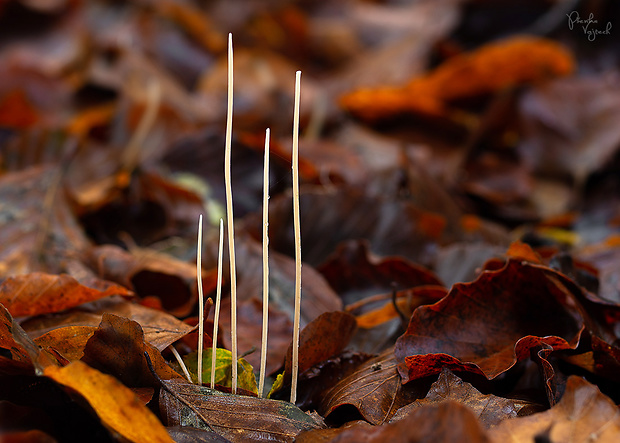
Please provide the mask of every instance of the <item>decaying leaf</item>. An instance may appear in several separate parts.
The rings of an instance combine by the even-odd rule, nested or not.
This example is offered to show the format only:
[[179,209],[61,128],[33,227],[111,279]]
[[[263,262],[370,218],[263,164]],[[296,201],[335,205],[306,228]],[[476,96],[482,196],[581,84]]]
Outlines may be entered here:
[[303,443],[308,442],[355,442],[388,441],[394,443],[427,442],[450,443],[454,442],[473,443],[487,443],[491,440],[482,428],[469,408],[459,403],[452,401],[447,401],[436,405],[426,406],[414,411],[401,420],[379,426],[372,426],[365,422],[355,422],[351,425],[335,429],[308,431],[301,434],[296,440]]
[[160,394],[160,407],[168,426],[182,425],[212,430],[233,442],[256,441],[268,441],[291,442],[301,431],[320,428],[322,424],[312,417],[288,402],[227,394],[178,380],[171,380],[163,382]]
[[126,387],[113,377],[102,373],[80,361],[76,361],[62,368],[51,366],[45,369],[44,375],[63,385],[73,389],[86,399],[106,426],[133,442],[164,442],[168,443],[173,441],[155,415]]
[[522,409],[527,408],[531,413],[543,407],[529,402],[499,397],[491,394],[482,394],[471,385],[456,376],[448,370],[444,369],[437,380],[432,386],[425,398],[416,400],[398,410],[391,421],[401,420],[419,408],[448,401],[458,402],[470,408],[484,427],[490,428],[507,419],[519,416]]
[[599,389],[578,376],[570,376],[567,382],[566,390],[561,400],[550,410],[530,416],[504,421],[489,432],[493,442],[518,441],[530,441],[542,438],[551,443],[579,443],[584,442],[611,443],[620,440],[620,415],[617,407],[611,399],[601,393]]

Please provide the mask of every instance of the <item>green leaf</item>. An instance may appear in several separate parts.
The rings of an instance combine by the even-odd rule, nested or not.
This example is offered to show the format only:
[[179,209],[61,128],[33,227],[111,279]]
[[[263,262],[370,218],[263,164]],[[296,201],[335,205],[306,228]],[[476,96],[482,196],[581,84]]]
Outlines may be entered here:
[[[215,383],[222,386],[231,387],[232,381],[232,359],[231,352],[222,348],[216,348]],[[245,359],[239,358],[237,363],[238,379],[238,387],[251,392],[258,393],[257,384],[253,368]],[[203,372],[202,370],[203,383],[208,384],[211,379],[211,357],[212,353],[211,348],[206,348],[203,354]],[[197,365],[198,360],[197,351],[184,356],[183,359],[194,381],[197,381]]]

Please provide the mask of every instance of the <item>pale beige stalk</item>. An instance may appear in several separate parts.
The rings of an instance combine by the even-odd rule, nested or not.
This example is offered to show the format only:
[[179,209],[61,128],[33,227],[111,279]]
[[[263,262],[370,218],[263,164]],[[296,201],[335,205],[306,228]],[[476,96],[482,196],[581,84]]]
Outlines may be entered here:
[[217,271],[217,282],[216,297],[214,317],[213,323],[214,322],[212,340],[211,378],[210,383],[211,389],[214,389],[215,381],[215,375],[217,355],[217,343],[220,309],[221,297],[222,275],[223,238],[223,221],[220,217],[219,230],[218,264]]
[[232,369],[232,393],[236,395],[237,387],[237,316],[236,283],[236,270],[234,240],[233,200],[231,184],[231,155],[232,133],[233,91],[233,58],[232,35],[230,32],[228,42],[228,95],[226,129],[225,150],[225,176],[227,218],[230,270],[231,302],[231,347]]
[[294,232],[295,242],[295,298],[294,319],[292,353],[292,369],[291,392],[290,402],[294,404],[296,400],[298,372],[299,368],[298,357],[299,340],[300,318],[301,292],[301,250],[300,217],[299,192],[298,151],[299,115],[300,93],[300,87],[301,71],[297,71],[296,73],[294,107],[293,132],[292,161],[293,191]]
[[204,347],[204,300],[202,280],[201,254],[202,248],[202,214],[200,214],[199,219],[197,249],[197,282],[199,301],[198,299],[199,309],[198,354],[197,371],[197,376],[198,384],[202,386],[202,370],[203,362],[202,362]]
[[263,277],[263,300],[262,323],[261,356],[258,393],[260,399],[263,395],[266,366],[268,331],[268,312],[269,290],[268,243],[268,211],[269,189],[269,149],[270,129],[267,127],[265,139],[264,170],[263,185],[263,235],[262,239]]

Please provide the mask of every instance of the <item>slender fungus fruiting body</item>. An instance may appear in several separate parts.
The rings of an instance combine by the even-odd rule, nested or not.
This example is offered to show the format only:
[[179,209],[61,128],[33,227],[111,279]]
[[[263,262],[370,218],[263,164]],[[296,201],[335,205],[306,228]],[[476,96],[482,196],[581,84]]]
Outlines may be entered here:
[[294,109],[292,158],[293,194],[294,232],[295,242],[295,301],[292,354],[292,369],[291,392],[290,402],[294,404],[296,400],[297,381],[299,365],[298,359],[300,317],[301,291],[301,247],[300,224],[299,189],[298,160],[298,143],[299,121],[300,85],[301,71],[296,71]]
[[214,389],[215,382],[215,378],[217,346],[217,342],[220,308],[221,296],[222,274],[223,239],[223,221],[220,217],[219,232],[218,263],[217,272],[217,282],[216,297],[214,317],[213,323],[212,348],[211,371],[211,376],[210,385],[211,389]]
[[263,235],[262,239],[263,279],[263,300],[262,323],[261,356],[258,393],[260,399],[263,395],[266,365],[268,326],[268,316],[269,286],[268,277],[269,279],[268,256],[268,210],[269,188],[269,148],[270,128],[266,129],[264,162],[263,193]]
[[199,219],[197,247],[197,282],[199,301],[199,321],[198,344],[198,363],[197,374],[198,384],[202,386],[202,360],[204,348],[204,301],[202,281],[201,262],[202,238],[202,214],[200,214]]
[[237,388],[237,320],[236,316],[237,312],[236,295],[236,271],[234,241],[234,226],[232,200],[231,175],[231,164],[232,124],[233,98],[233,63],[232,34],[229,32],[228,47],[228,95],[225,150],[225,175],[226,197],[227,220],[229,247],[230,273],[231,299],[231,347],[232,369],[232,378],[231,389],[233,394],[236,394]]

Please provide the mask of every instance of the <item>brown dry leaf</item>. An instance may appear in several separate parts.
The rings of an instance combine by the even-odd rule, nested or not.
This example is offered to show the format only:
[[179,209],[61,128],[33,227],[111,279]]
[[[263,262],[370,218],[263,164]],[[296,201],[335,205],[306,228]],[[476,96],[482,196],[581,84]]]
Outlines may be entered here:
[[0,303],[0,348],[3,352],[0,356],[0,374],[22,373],[32,371],[33,367],[32,360],[30,354],[26,348],[16,340],[14,335],[19,326],[13,319],[9,311]]
[[377,257],[369,251],[368,242],[361,240],[351,240],[340,244],[332,256],[320,266],[319,271],[336,291],[347,305],[355,302],[367,296],[426,285],[442,286],[441,281],[430,271],[421,266],[400,257]]
[[62,313],[51,315],[41,316],[24,321],[22,325],[29,335],[36,338],[55,329],[70,326],[87,326],[95,328],[100,324],[104,313],[109,313],[128,318],[139,323],[145,333],[145,341],[162,351],[170,345],[186,335],[195,328],[162,311],[150,308],[125,300],[117,295],[82,305]]
[[612,443],[620,440],[620,415],[618,408],[610,398],[602,394],[598,388],[579,377],[573,375],[568,378],[565,394],[556,405],[547,411],[529,416],[505,421],[488,432],[493,441],[498,443],[507,441],[522,442],[538,441],[543,438],[548,443]]
[[378,356],[363,363],[354,372],[342,379],[322,395],[318,411],[322,416],[327,417],[331,414],[337,414],[337,409],[345,405],[351,405],[358,409],[363,418],[369,422],[376,425],[383,423],[391,417],[399,408],[424,395],[428,387],[411,385],[403,386],[397,370],[397,363],[391,349]]
[[[195,264],[188,263],[177,259],[169,255],[145,248],[132,248],[131,252],[127,252],[119,247],[111,245],[105,245],[92,248],[88,254],[87,260],[100,276],[131,288],[141,297],[154,296],[160,299],[163,308],[170,314],[181,317],[189,315],[196,304],[198,296]],[[209,271],[202,271],[203,290],[207,293],[215,290],[218,272],[214,269]]]
[[4,277],[38,271],[44,271],[54,273],[69,272],[79,264],[77,259],[78,253],[88,247],[88,241],[60,190],[60,176],[58,170],[49,165],[31,167],[18,172],[3,174],[0,178],[0,212],[3,222],[0,232],[0,276]]
[[304,430],[315,429],[325,426],[313,417],[288,402],[227,394],[179,380],[162,381],[162,389],[160,393],[160,408],[168,426],[182,425],[212,430],[234,442],[265,441],[292,442],[297,434]]
[[45,349],[56,355],[59,354],[63,358],[69,361],[73,361],[80,360],[83,356],[86,343],[95,332],[97,328],[93,326],[68,326],[58,328],[44,334],[34,340],[35,343],[43,349]]
[[65,274],[56,275],[41,273],[33,273],[6,278],[0,286],[0,300],[15,317],[38,315],[58,312],[95,300],[113,295],[121,295],[128,296],[133,294],[124,287],[107,282],[99,281],[95,282],[96,288],[85,286],[69,275]]
[[84,354],[81,360],[90,366],[103,372],[113,375],[127,386],[134,387],[155,386],[157,383],[147,364],[144,355],[146,351],[158,376],[164,379],[180,378],[182,377],[169,367],[157,349],[144,342],[144,334],[138,322],[104,312],[101,323],[93,335],[87,342],[84,349]]
[[424,399],[416,400],[398,410],[391,421],[401,420],[418,408],[449,401],[454,401],[465,405],[475,414],[482,425],[487,428],[492,428],[507,419],[519,416],[521,411],[525,408],[531,413],[537,409],[542,409],[542,406],[536,405],[529,402],[499,397],[491,394],[484,395],[468,383],[456,376],[448,369],[444,369],[437,380],[431,387],[430,391]]
[[52,366],[45,369],[44,375],[63,385],[73,389],[86,399],[106,426],[132,442],[173,442],[166,430],[153,413],[136,397],[134,393],[114,378],[102,373],[80,361],[76,361],[62,368]]
[[553,77],[571,74],[575,68],[575,61],[567,49],[551,40],[525,36],[521,36],[487,44],[470,53],[459,55],[449,59],[429,74],[414,79],[402,88],[387,86],[375,89],[361,89],[343,96],[340,101],[342,107],[360,117],[370,120],[388,118],[396,114],[410,112],[433,116],[449,115],[449,102],[478,96],[482,96],[525,83],[537,82]]
[[[307,370],[316,365],[342,352],[349,342],[356,328],[356,324],[355,317],[345,312],[338,311],[334,312],[327,312],[322,314],[311,322],[300,332],[299,343],[299,374],[303,374]],[[285,370],[283,376],[283,383],[290,384],[292,369],[292,342],[288,349],[285,362]]]
[[609,163],[617,152],[620,141],[620,128],[617,123],[620,112],[620,94],[618,90],[618,80],[613,78],[585,76],[557,80],[530,90],[522,97],[519,108],[523,137],[517,149],[529,167],[538,172],[549,174],[570,174],[578,184],[583,184],[588,175]]
[[448,400],[437,405],[427,406],[412,412],[401,420],[392,423],[379,426],[372,426],[365,422],[359,422],[340,428],[304,432],[295,441],[303,443],[324,442],[366,442],[387,441],[394,443],[426,442],[441,443],[451,443],[455,442],[468,443],[486,443],[490,442],[488,435],[480,425],[471,410],[462,404]]

